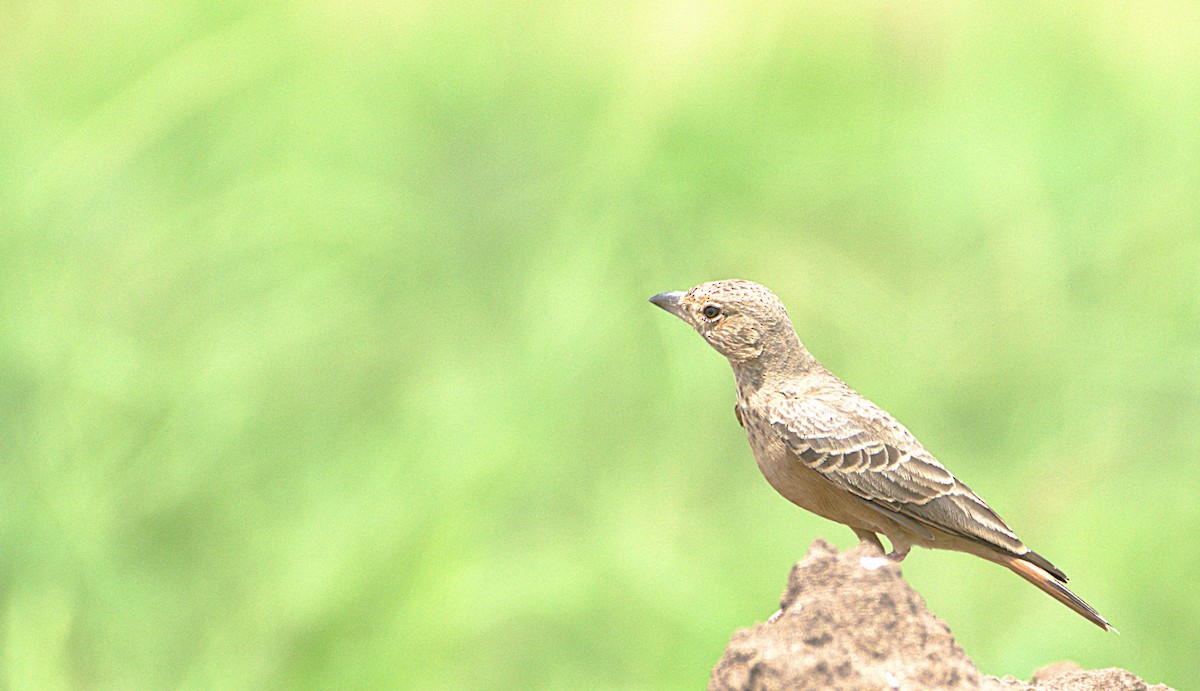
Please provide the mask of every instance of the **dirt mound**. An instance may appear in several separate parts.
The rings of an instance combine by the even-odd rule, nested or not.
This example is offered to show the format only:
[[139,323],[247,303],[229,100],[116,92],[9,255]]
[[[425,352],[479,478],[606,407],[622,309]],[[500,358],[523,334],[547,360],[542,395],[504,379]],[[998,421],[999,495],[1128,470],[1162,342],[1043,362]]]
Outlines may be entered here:
[[739,689],[769,690],[774,689],[986,689],[1054,691],[1135,690],[1170,691],[1165,685],[1149,686],[1131,672],[1117,669],[1083,670],[1072,663],[1057,663],[1038,670],[1029,684],[1007,676],[1003,679],[982,675],[954,639],[949,627],[928,610],[922,597],[902,579],[899,566],[888,564],[875,569],[864,568],[860,558],[879,555],[863,545],[842,554],[820,538],[813,543],[807,556],[793,567],[781,603],[782,616],[776,621],[737,631],[712,674],[709,691]]

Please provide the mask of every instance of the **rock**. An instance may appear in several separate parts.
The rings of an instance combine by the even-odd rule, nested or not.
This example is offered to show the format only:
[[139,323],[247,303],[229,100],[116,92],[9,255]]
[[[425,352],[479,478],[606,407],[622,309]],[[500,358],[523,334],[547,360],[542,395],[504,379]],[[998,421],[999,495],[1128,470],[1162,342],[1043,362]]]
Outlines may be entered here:
[[[1083,670],[1078,664],[1068,661],[1050,664],[1035,671],[1028,685],[1007,675],[1003,680],[999,680],[1001,689],[1011,689],[1045,691],[1118,691],[1174,691],[1163,684],[1149,685],[1134,674],[1123,669],[1109,668],[1098,670]],[[988,677],[988,681],[998,681],[993,677]]]
[[929,611],[922,597],[903,580],[898,564],[879,565],[879,551],[862,544],[842,554],[820,538],[811,545],[808,555],[793,567],[781,603],[781,614],[776,621],[736,631],[712,674],[709,691],[792,689],[896,689],[911,690],[988,689],[1054,691],[1077,691],[1106,689],[1171,691],[1163,685],[1149,686],[1135,675],[1122,669],[1083,670],[1073,663],[1056,663],[1038,670],[1029,684],[1006,676],[1003,680],[982,675],[954,638],[948,626]]

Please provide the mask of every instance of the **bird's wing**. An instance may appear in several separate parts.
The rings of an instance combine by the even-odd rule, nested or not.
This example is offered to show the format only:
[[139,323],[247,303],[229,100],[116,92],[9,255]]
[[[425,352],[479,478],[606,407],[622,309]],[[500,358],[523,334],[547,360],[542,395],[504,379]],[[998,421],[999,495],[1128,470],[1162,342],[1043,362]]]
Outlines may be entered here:
[[1029,551],[999,516],[979,497],[928,453],[908,431],[886,412],[856,394],[838,393],[831,396],[796,395],[784,398],[769,410],[769,420],[775,431],[803,464],[820,473],[836,485],[881,509],[942,531],[992,545],[1019,556]]

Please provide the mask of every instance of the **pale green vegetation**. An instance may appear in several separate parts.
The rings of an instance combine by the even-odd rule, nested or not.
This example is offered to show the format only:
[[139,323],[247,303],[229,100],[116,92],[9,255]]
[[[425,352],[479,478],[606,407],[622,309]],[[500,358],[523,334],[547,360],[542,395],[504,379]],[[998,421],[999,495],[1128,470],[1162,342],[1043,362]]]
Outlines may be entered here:
[[852,533],[787,505],[760,477],[733,414],[729,367],[686,327],[645,302],[647,295],[721,277],[757,279],[783,297],[806,345],[838,374],[899,417],[1123,632],[1108,636],[1002,569],[959,554],[914,552],[904,572],[986,673],[1021,675],[1065,657],[1089,667],[1121,666],[1180,688],[1200,688],[1200,549],[1200,25],[1193,3],[578,3],[68,3],[15,1],[0,5],[0,687],[15,688],[701,688],[734,629],[770,615],[790,565],[818,534],[849,547]]

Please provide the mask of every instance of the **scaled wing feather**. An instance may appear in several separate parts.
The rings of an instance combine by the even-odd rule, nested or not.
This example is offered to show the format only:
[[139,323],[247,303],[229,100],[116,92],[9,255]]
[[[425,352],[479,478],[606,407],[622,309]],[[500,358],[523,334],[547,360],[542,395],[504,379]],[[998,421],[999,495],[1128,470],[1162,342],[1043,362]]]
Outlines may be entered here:
[[906,429],[888,414],[861,397],[854,397],[849,404],[843,393],[828,398],[808,392],[787,397],[771,411],[770,424],[799,460],[838,486],[867,501],[875,508],[901,515],[929,527],[992,545],[1015,554],[1024,554],[1028,550],[990,507],[927,452]]

